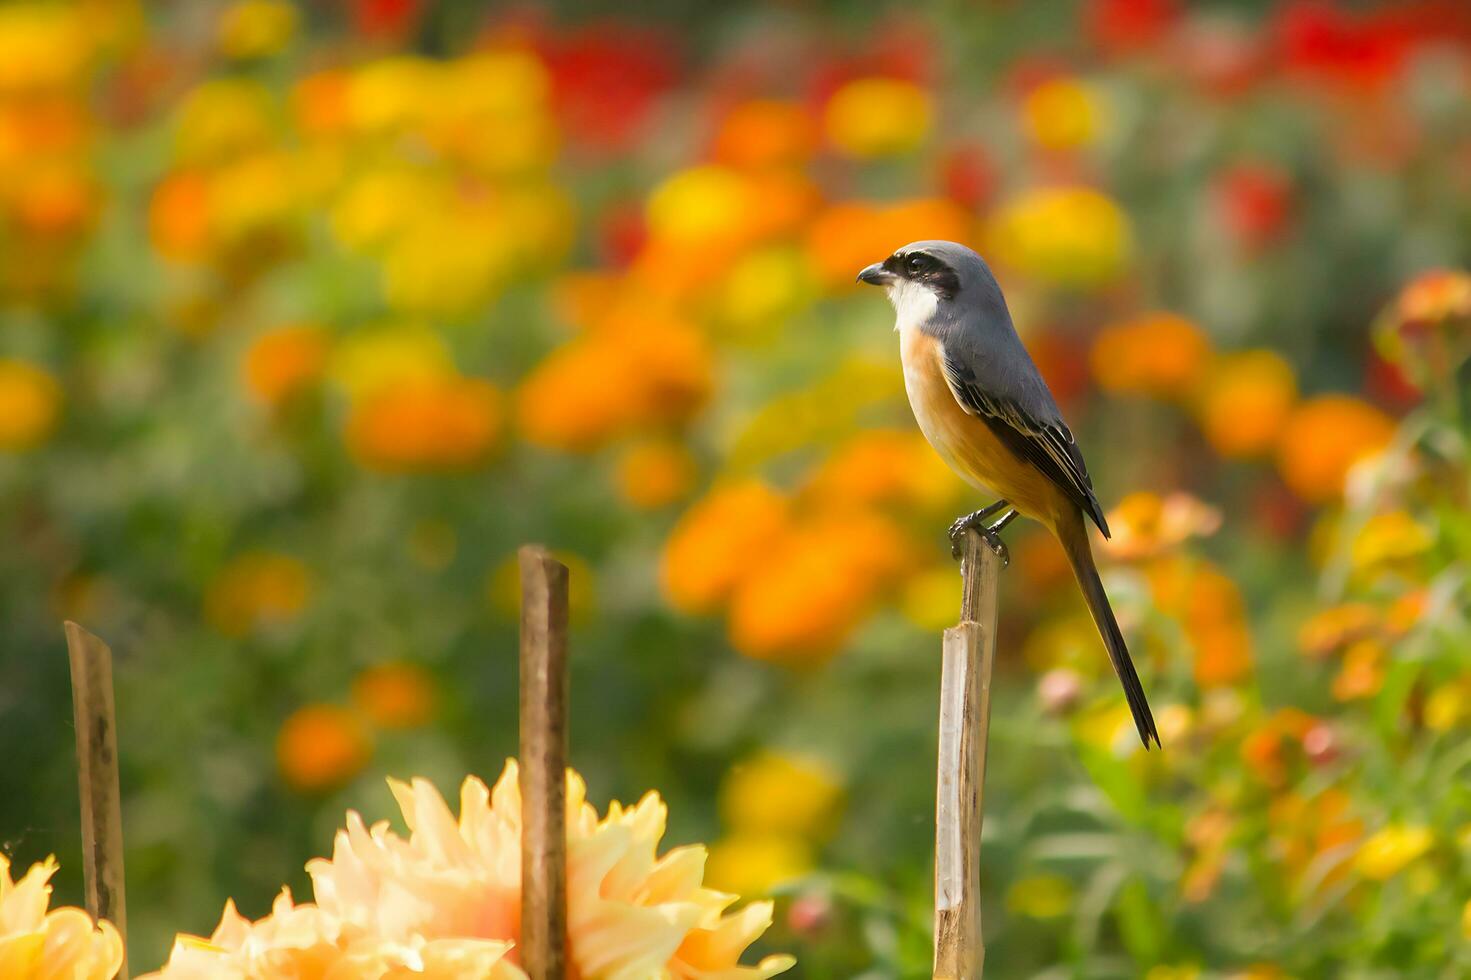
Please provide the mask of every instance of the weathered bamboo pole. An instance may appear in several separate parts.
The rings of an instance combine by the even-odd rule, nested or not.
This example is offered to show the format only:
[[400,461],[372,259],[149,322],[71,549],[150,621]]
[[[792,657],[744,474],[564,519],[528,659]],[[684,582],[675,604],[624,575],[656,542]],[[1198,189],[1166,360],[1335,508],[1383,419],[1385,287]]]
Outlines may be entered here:
[[980,902],[979,853],[982,826],[985,765],[990,709],[990,691],[996,644],[998,581],[1004,562],[976,530],[965,534],[961,565],[962,597],[960,622],[943,633],[936,813],[935,946],[933,977],[937,980],[976,980],[983,974],[984,956]]
[[540,546],[526,545],[519,550],[521,586],[520,649],[520,789],[522,800],[522,846],[521,965],[532,980],[564,980],[566,973],[566,882],[565,773],[567,761],[568,683],[567,659],[568,569]]
[[124,962],[117,976],[123,980],[129,976],[126,954],[127,938],[119,777],[111,652],[107,644],[75,623],[67,620],[64,625],[70,665],[77,750],[83,845],[86,908],[94,919],[111,921],[124,941]]

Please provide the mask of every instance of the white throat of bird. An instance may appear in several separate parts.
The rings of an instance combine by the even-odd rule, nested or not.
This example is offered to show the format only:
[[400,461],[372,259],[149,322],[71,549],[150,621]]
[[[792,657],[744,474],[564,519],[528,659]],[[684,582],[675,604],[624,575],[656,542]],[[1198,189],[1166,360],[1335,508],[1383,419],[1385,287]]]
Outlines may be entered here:
[[935,291],[927,286],[905,279],[898,279],[885,287],[888,297],[896,312],[895,330],[902,332],[907,329],[918,327],[927,322],[934,313],[938,305],[939,297]]

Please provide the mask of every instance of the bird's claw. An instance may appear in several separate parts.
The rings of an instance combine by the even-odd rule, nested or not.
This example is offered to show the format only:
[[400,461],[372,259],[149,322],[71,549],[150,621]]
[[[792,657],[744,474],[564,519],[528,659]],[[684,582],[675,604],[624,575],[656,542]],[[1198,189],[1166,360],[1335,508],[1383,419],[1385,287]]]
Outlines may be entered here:
[[1009,550],[998,533],[986,527],[971,523],[964,523],[959,521],[951,526],[950,534],[952,557],[956,560],[961,560],[964,552],[964,540],[966,532],[973,529],[980,535],[990,549],[998,558],[1003,568],[1009,566]]
[[[1009,565],[1009,551],[999,535],[999,527],[995,528],[987,526],[986,522],[1000,507],[994,506],[960,517],[949,526],[948,533],[952,547],[952,556],[957,560],[961,559],[964,549],[964,539],[966,532],[973,529],[978,532],[992,551],[1000,560],[1003,567]],[[1000,526],[1004,526],[1007,521],[1003,521]]]

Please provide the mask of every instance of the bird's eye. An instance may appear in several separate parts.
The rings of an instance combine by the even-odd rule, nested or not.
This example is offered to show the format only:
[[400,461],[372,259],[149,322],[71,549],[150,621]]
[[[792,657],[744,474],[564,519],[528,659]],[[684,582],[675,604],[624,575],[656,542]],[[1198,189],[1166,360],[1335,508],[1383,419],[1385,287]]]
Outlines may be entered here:
[[917,273],[921,271],[924,267],[924,263],[923,258],[919,255],[912,255],[907,258],[906,264],[909,271]]

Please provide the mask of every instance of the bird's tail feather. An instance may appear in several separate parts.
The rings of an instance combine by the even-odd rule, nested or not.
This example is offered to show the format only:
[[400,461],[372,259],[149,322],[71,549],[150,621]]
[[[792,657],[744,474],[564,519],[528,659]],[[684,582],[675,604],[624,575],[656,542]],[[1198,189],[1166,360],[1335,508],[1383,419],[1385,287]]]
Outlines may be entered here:
[[1060,539],[1120,682],[1143,744],[1148,750],[1152,738],[1156,746],[1161,744],[1146,696],[1107,596],[1093,558],[1086,527],[1079,513],[1073,520],[1064,519],[1058,529]]

